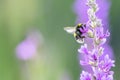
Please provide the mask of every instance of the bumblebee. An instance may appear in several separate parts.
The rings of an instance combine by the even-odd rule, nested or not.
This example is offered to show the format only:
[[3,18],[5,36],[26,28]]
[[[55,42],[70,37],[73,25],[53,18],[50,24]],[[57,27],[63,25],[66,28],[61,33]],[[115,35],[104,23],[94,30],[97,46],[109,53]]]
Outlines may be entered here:
[[86,29],[86,25],[84,24],[80,24],[82,23],[79,24],[74,27],[65,27],[64,30],[69,33],[72,34],[73,34],[73,35],[75,39],[78,43],[84,43],[84,40],[85,36],[83,36],[83,32],[80,30],[84,30],[85,27]]

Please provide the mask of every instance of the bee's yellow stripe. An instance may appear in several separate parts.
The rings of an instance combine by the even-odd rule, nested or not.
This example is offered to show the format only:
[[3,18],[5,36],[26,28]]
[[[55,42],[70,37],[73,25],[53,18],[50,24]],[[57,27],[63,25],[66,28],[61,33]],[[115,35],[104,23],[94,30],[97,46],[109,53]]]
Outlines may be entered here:
[[82,26],[81,22],[80,24],[79,22],[78,26]]
[[78,36],[76,35],[78,34],[74,33],[74,37]]

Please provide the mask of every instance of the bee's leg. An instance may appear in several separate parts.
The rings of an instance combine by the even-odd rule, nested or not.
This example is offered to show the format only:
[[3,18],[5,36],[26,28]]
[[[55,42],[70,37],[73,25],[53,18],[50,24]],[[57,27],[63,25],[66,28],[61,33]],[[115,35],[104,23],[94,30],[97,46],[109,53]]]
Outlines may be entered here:
[[75,38],[77,39],[75,40],[77,40],[81,37],[77,35]]
[[80,38],[76,40],[78,43],[84,43],[84,38]]
[[85,38],[85,36],[81,36],[81,38]]
[[82,25],[86,28],[86,24]]

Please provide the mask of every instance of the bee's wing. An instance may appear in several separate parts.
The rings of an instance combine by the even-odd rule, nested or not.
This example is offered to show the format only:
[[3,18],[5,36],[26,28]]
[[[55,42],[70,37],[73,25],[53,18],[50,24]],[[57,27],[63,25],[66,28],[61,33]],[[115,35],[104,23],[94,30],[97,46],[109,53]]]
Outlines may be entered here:
[[75,30],[75,27],[65,27],[64,30],[69,33],[72,34],[74,34]]

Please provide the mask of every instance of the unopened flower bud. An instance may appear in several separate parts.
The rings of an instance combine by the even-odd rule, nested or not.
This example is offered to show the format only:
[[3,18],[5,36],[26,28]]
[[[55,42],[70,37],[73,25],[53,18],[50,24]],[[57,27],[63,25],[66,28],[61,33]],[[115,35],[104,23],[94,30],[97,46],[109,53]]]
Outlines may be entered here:
[[96,28],[96,22],[91,22],[91,26],[92,28]]
[[98,45],[100,44],[100,39],[96,38],[95,40],[95,44]]
[[101,27],[102,25],[102,21],[99,19],[96,20],[96,25],[97,27]]
[[89,30],[88,31],[88,37],[93,38],[94,36],[94,35],[93,31]]
[[100,56],[103,54],[104,48],[100,47],[98,54]]

